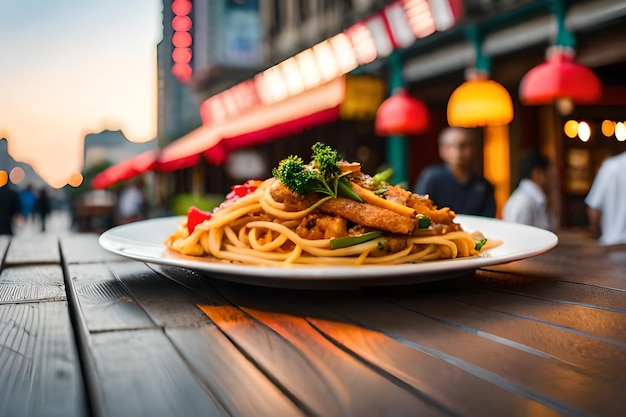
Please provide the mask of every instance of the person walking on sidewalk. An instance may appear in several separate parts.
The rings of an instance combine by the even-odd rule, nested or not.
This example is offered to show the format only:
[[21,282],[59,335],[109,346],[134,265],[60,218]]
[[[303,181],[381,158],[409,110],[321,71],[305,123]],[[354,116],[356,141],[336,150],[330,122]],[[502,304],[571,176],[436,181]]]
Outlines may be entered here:
[[28,184],[25,188],[20,191],[19,195],[22,215],[25,222],[32,220],[35,216],[34,210],[37,197],[32,184]]
[[40,188],[36,203],[36,211],[40,219],[41,223],[41,232],[46,232],[46,224],[47,218],[51,212],[51,208],[50,199],[46,188]]
[[19,195],[17,191],[11,188],[9,184],[5,184],[4,186],[0,186],[0,235],[13,235],[13,224],[16,217],[20,214],[21,210],[20,206]]

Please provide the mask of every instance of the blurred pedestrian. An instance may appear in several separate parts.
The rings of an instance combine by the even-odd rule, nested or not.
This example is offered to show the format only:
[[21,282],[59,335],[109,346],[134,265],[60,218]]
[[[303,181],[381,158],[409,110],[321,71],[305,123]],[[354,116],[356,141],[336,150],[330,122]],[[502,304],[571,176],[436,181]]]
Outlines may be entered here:
[[33,184],[28,184],[25,188],[20,191],[19,196],[21,208],[21,212],[25,222],[34,217],[34,212],[37,196],[32,185]]
[[41,231],[44,232],[46,231],[46,222],[49,215],[51,211],[51,205],[50,200],[47,189],[43,186],[39,191],[36,202],[35,207],[36,211],[41,223]]
[[8,183],[3,186],[0,186],[0,235],[13,235],[13,224],[17,216],[20,215],[21,210],[18,191],[14,190]]
[[440,133],[438,141],[439,156],[444,163],[426,167],[421,174],[414,188],[414,192],[421,195],[428,195],[435,204],[440,207],[449,207],[458,214],[464,214],[494,217],[496,212],[494,192],[492,184],[483,177],[475,172],[475,161],[477,149],[476,138],[471,130],[457,127],[447,127]]
[[605,160],[602,164],[585,199],[591,230],[594,236],[598,238],[598,242],[603,245],[626,243],[626,168],[626,151]]
[[556,217],[549,207],[547,195],[549,194],[550,184],[550,169],[551,165],[550,160],[537,150],[531,150],[524,155],[520,162],[519,170],[520,178],[519,185],[511,195],[505,204],[502,215],[504,220],[533,226],[549,230],[554,230],[556,226]]
[[119,196],[117,210],[117,224],[124,224],[140,220],[144,218],[144,214],[145,204],[143,195],[141,190],[142,182],[139,178],[135,178],[135,179],[128,181]]

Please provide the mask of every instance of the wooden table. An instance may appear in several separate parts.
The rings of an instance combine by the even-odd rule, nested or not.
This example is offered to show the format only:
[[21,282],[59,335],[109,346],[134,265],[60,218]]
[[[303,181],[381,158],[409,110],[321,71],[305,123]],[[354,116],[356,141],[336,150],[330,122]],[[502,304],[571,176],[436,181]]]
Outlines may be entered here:
[[142,263],[112,255],[99,247],[95,233],[63,236],[0,237],[0,416],[273,416],[589,416],[626,416],[626,247],[601,248],[582,233],[562,234],[558,247],[535,258],[474,272],[462,277],[424,284],[336,291],[279,290],[220,281],[192,271]]

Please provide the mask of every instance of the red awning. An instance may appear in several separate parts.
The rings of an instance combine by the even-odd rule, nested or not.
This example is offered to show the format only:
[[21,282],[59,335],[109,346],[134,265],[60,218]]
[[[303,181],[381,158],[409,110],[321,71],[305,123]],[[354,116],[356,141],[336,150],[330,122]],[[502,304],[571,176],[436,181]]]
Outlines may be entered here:
[[287,122],[274,125],[267,128],[224,139],[214,146],[203,152],[204,157],[211,163],[218,165],[224,163],[229,154],[236,149],[260,144],[288,136],[297,134],[306,129],[335,121],[339,119],[339,106],[328,109],[293,120]]
[[164,160],[158,160],[156,167],[156,170],[162,172],[172,172],[178,170],[192,167],[198,164],[200,160],[200,154],[193,154],[191,155],[181,156],[174,159]]
[[169,144],[163,148],[157,160],[156,170],[160,171],[169,172],[194,166],[198,164],[200,160],[200,156],[202,152],[218,143],[221,138],[218,134],[214,126],[206,125],[197,128]]
[[225,161],[230,151],[237,148],[263,143],[296,133],[308,128],[339,119],[339,107],[345,96],[346,84],[345,76],[342,76],[318,87],[279,102],[259,107],[228,121],[200,127],[173,142],[164,148],[157,161],[157,170],[170,171],[195,165],[202,154],[212,163],[220,164]]
[[120,181],[129,179],[136,175],[146,172],[155,168],[157,161],[158,153],[156,149],[152,149],[139,154],[132,158],[111,166],[98,174],[94,177],[91,184],[94,189],[104,189]]

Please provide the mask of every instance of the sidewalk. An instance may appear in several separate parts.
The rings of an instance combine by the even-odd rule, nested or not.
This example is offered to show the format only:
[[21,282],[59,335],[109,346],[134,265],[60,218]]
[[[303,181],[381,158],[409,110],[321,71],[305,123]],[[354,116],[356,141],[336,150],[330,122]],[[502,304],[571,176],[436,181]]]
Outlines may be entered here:
[[41,223],[39,219],[30,219],[27,221],[23,221],[19,224],[14,226],[14,232],[16,236],[34,236],[42,234],[60,236],[76,233],[71,227],[71,219],[69,211],[63,210],[56,210],[51,213],[46,222],[46,232],[41,232]]

